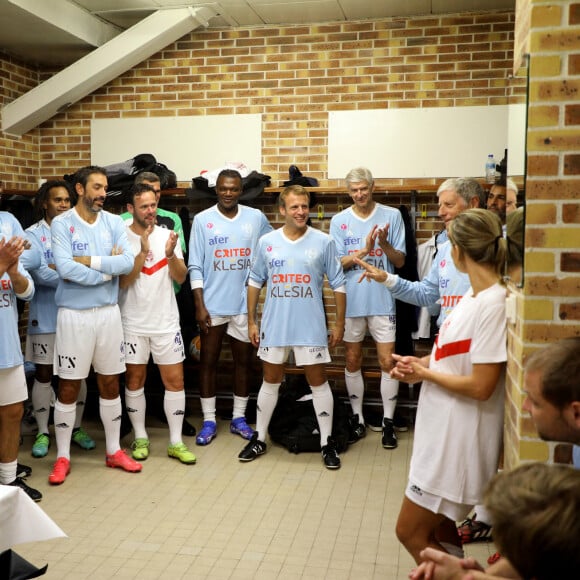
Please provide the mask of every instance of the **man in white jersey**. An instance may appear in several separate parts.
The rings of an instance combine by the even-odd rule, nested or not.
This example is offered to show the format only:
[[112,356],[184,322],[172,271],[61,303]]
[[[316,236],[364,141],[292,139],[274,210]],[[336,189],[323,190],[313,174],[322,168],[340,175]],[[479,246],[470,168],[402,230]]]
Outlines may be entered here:
[[172,283],[182,284],[188,274],[176,232],[156,225],[157,200],[154,189],[149,184],[134,185],[130,193],[128,208],[133,217],[132,224],[127,226],[127,235],[135,257],[133,269],[129,274],[121,276],[119,303],[124,328],[126,361],[125,394],[127,411],[136,436],[132,446],[133,459],[144,460],[149,456],[149,440],[145,425],[145,413],[146,409],[145,386],[149,356],[153,356],[154,363],[158,365],[165,391],[163,405],[170,432],[170,444],[167,449],[168,456],[187,464],[194,464],[196,459],[183,442],[181,436],[186,403],[183,372],[184,348],[179,323],[179,313]]
[[390,372],[392,368],[396,334],[396,302],[385,287],[377,284],[358,284],[361,268],[354,263],[354,257],[362,259],[380,269],[393,273],[395,268],[401,268],[405,260],[405,231],[401,214],[398,210],[375,202],[373,198],[374,181],[371,172],[366,168],[359,167],[351,170],[344,179],[354,205],[333,216],[330,223],[330,234],[335,242],[346,277],[347,305],[344,340],[345,348],[345,382],[353,413],[350,422],[350,442],[354,442],[366,435],[366,427],[363,414],[364,382],[361,370],[363,359],[363,342],[367,329],[375,341],[381,373],[380,389],[383,406],[382,445],[387,449],[397,448],[397,439],[394,431],[393,420],[399,385],[398,380],[391,378]]
[[[279,388],[284,376],[284,365],[292,349],[297,364],[304,367],[305,375],[312,392],[312,399],[319,427],[323,462],[328,469],[339,469],[341,464],[332,436],[333,397],[326,375],[326,364],[330,362],[329,349],[339,344],[343,339],[346,304],[345,278],[335,245],[330,236],[307,225],[309,214],[309,192],[301,186],[295,185],[284,188],[279,198],[279,210],[284,219],[284,226],[262,237],[258,244],[248,283],[248,331],[252,344],[259,348],[258,354],[263,364],[263,381],[258,394],[256,432],[238,457],[240,461],[249,462],[266,452],[266,434],[278,397]],[[323,287],[325,275],[334,294],[336,309],[335,325],[328,338],[323,298]],[[260,330],[257,323],[256,313],[260,292],[266,283],[266,295]]]
[[54,218],[51,227],[53,256],[60,278],[55,297],[58,308],[54,363],[59,377],[58,397],[55,405],[54,416],[57,457],[48,481],[54,485],[62,484],[70,471],[70,444],[81,380],[87,378],[92,364],[97,375],[100,416],[104,426],[106,443],[106,465],[137,473],[143,467],[127,455],[120,447],[121,400],[119,396],[119,374],[125,371],[124,337],[118,302],[119,276],[131,272],[134,260],[128,241],[123,219],[102,209],[106,198],[107,178],[105,169],[94,166],[81,168],[74,176],[74,186],[79,199],[74,208]]
[[245,413],[249,397],[251,360],[253,349],[248,337],[246,293],[246,284],[251,262],[259,238],[272,229],[262,211],[238,204],[242,189],[242,177],[237,171],[225,169],[219,173],[216,184],[217,204],[194,217],[190,240],[189,261],[189,270],[201,340],[200,355],[200,388],[203,425],[196,439],[198,445],[208,445],[217,436],[216,403],[217,366],[224,338],[228,334],[234,362],[233,385],[233,416],[230,426],[230,432],[250,440],[254,430],[246,423]]
[[42,495],[39,491],[28,486],[22,478],[30,475],[30,468],[18,465],[17,459],[20,437],[20,425],[24,410],[23,402],[28,398],[28,394],[18,330],[18,315],[16,298],[30,300],[34,293],[34,285],[31,277],[24,269],[19,260],[26,246],[26,242],[22,228],[14,216],[1,210],[0,215],[0,484],[19,487],[35,501],[41,501]]
[[[169,230],[176,232],[183,255],[187,250],[185,235],[181,218],[177,213],[159,207],[159,203],[161,196],[161,182],[159,176],[152,172],[145,171],[138,174],[135,179],[134,185],[146,184],[152,187],[155,193],[156,199],[158,205],[157,210],[156,225]],[[197,433],[195,427],[184,418],[182,428],[182,434],[188,436],[193,436]],[[125,221],[127,225],[132,223],[133,217],[129,210],[121,214],[121,218]],[[173,286],[175,293],[178,294],[181,289],[181,285],[174,281]],[[159,416],[160,420],[164,421],[165,417]],[[177,307],[181,309],[179,301]]]
[[[50,408],[54,393],[52,387],[54,347],[57,313],[55,294],[59,279],[54,263],[50,226],[54,217],[68,211],[71,206],[71,199],[77,199],[69,182],[52,180],[44,183],[35,196],[34,209],[38,221],[26,230],[27,238],[40,256],[40,264],[35,268],[29,268],[36,290],[29,307],[25,360],[35,363],[35,377],[31,394],[32,405],[38,429],[32,449],[32,456],[37,458],[46,456],[50,445],[49,431],[48,427]],[[86,381],[82,380],[72,437],[72,441],[83,449],[89,450],[95,448],[95,442],[81,426],[87,391]]]

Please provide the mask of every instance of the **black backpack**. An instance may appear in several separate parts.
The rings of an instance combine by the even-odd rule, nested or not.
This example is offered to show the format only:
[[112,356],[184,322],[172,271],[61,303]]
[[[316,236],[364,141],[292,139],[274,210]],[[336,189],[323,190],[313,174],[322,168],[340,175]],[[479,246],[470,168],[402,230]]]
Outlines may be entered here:
[[[321,452],[319,428],[312,400],[310,388],[303,375],[289,375],[285,383],[281,388],[278,401],[269,425],[269,434],[272,441],[286,447],[291,453],[310,452]],[[334,404],[332,436],[336,443],[337,451],[342,452],[348,448],[349,430],[348,413],[345,405],[333,392]]]

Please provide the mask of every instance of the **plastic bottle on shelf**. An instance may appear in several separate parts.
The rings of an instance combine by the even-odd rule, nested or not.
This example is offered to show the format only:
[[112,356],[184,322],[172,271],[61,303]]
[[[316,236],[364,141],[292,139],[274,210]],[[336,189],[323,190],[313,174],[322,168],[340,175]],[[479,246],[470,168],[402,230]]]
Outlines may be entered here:
[[495,183],[496,163],[493,154],[489,154],[485,166],[485,178],[486,182],[491,184]]

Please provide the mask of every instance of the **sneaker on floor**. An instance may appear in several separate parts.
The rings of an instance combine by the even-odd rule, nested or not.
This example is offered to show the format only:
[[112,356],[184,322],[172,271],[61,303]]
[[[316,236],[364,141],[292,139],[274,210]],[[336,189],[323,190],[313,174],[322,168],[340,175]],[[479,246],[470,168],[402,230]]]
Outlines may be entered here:
[[188,464],[194,464],[196,461],[196,457],[188,448],[184,443],[180,443],[168,446],[167,451],[169,457],[178,459],[181,463]]
[[33,501],[37,502],[41,501],[42,497],[42,493],[35,489],[27,485],[21,477],[17,477],[14,481],[6,485],[18,487],[24,491]]
[[492,536],[491,532],[492,527],[486,523],[476,519],[477,515],[475,512],[472,518],[468,518],[461,523],[457,528],[462,544],[464,544],[481,541],[492,541]]
[[196,445],[208,445],[217,435],[217,426],[216,422],[212,421],[204,421],[201,430],[196,438]]
[[131,454],[134,459],[140,461],[146,460],[149,456],[150,444],[149,440],[145,438],[138,438],[133,441],[131,448]]
[[75,443],[80,447],[85,450],[93,450],[96,446],[95,442],[82,427],[77,428],[79,429],[73,430],[71,441]]
[[233,419],[230,424],[230,431],[231,433],[240,435],[243,439],[251,440],[254,431],[247,423],[245,417],[238,417],[240,418]]
[[327,469],[338,469],[341,467],[341,463],[340,458],[336,449],[336,445],[334,441],[329,437],[327,441],[327,445],[323,446],[321,452],[324,464]]
[[50,445],[50,439],[48,434],[40,433],[36,435],[35,441],[32,447],[32,456],[36,458],[41,458],[47,456]]
[[254,432],[249,442],[239,454],[238,459],[243,462],[248,462],[252,461],[258,457],[266,452],[267,447],[266,443],[259,440],[258,437],[258,433]]
[[382,439],[382,444],[383,448],[388,449],[393,449],[397,448],[398,444],[397,438],[394,429],[393,421],[390,419],[384,418],[383,422]]
[[141,464],[129,457],[124,451],[120,449],[115,454],[111,455],[106,455],[106,466],[113,468],[120,468],[128,472],[134,472],[132,473],[140,472],[142,468]]
[[59,485],[63,483],[70,472],[70,461],[63,457],[59,457],[56,461],[50,474],[48,478],[49,483],[53,485]]
[[17,463],[17,467],[16,476],[18,478],[24,478],[22,479],[29,477],[32,473],[32,468],[28,466],[23,464]]
[[349,419],[349,438],[348,443],[351,444],[365,437],[366,435],[366,427],[364,423],[359,423],[359,414],[353,414]]

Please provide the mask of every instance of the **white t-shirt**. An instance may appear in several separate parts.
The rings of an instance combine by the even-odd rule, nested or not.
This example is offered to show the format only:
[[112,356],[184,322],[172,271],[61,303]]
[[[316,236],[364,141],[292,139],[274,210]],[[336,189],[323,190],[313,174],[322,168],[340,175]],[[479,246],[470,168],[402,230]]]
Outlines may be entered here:
[[[418,405],[409,480],[423,490],[454,502],[474,505],[481,502],[483,490],[497,470],[503,431],[505,371],[503,371],[494,392],[487,401],[478,401],[469,397],[453,393],[429,381],[423,381]],[[507,361],[505,304],[506,290],[499,283],[474,296],[471,287],[442,325],[431,355],[430,368],[444,373],[456,375],[470,375],[474,364],[499,363]]]
[[[167,229],[156,226],[149,237],[150,249],[141,272],[132,285],[119,291],[119,305],[121,312],[124,331],[128,334],[143,336],[164,334],[180,330],[179,314],[168,263],[165,253],[165,246],[171,232]],[[127,226],[127,235],[131,248],[136,256],[140,251],[140,237]],[[174,251],[176,259],[183,259],[181,247],[177,244]]]

